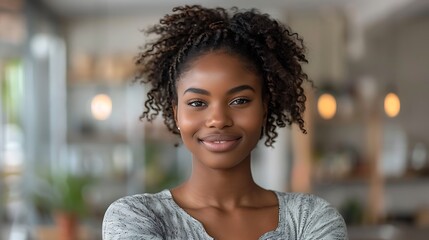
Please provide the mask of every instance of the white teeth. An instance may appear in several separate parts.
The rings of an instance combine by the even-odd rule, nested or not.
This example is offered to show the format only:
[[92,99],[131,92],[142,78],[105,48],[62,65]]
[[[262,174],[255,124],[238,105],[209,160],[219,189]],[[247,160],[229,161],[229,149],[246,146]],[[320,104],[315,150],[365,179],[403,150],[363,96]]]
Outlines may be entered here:
[[218,144],[227,142],[225,141],[214,141],[214,143]]

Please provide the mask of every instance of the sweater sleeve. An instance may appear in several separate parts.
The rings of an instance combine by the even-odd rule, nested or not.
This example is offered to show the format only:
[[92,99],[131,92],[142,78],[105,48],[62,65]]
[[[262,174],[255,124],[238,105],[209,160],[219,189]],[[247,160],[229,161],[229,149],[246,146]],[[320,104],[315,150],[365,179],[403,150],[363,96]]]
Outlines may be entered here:
[[118,200],[110,205],[104,216],[102,230],[102,240],[138,240],[142,239],[155,240],[162,240],[162,227],[157,222],[156,218],[146,206],[143,201],[138,201],[138,198],[127,197]]
[[313,208],[308,213],[308,221],[304,230],[303,235],[306,236],[302,239],[309,240],[347,240],[348,238],[346,225],[344,220],[340,213],[336,209],[323,199],[316,197],[311,208]]

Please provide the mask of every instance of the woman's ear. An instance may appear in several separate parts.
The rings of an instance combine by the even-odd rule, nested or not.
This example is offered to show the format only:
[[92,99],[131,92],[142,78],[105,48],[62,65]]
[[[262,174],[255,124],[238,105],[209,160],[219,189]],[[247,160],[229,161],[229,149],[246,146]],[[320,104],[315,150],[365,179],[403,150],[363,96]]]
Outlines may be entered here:
[[173,102],[173,115],[175,123],[177,128],[179,128],[179,126],[177,118],[177,104]]
[[264,108],[263,123],[265,127],[265,125],[267,120],[268,110],[268,101],[265,100],[264,103]]
[[264,112],[263,115],[262,127],[261,128],[260,139],[262,139],[264,137],[264,133],[267,121],[268,111],[268,106],[267,101],[264,101],[263,112]]

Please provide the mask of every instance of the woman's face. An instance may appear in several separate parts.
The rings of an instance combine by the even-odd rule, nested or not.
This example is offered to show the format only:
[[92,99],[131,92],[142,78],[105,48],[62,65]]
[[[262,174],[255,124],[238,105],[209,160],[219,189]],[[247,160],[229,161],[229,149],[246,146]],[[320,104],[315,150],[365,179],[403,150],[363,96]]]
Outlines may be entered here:
[[174,108],[174,112],[176,123],[179,128],[183,142],[191,152],[194,159],[208,167],[216,169],[227,169],[237,165],[250,157],[250,153],[254,148],[259,140],[265,119],[266,108],[262,98],[262,80],[239,58],[220,51],[203,55],[192,62],[188,70],[182,74],[177,83],[177,93],[178,99],[177,104]]

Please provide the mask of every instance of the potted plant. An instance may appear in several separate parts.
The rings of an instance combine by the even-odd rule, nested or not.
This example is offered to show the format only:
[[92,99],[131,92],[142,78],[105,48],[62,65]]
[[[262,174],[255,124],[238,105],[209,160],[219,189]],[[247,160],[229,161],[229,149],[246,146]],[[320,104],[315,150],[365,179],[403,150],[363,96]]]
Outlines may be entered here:
[[48,190],[41,193],[36,193],[35,199],[38,199],[38,202],[43,202],[45,209],[47,205],[52,215],[57,227],[58,237],[61,240],[76,240],[78,231],[78,220],[85,215],[87,211],[87,207],[83,192],[85,187],[90,183],[90,178],[86,176],[81,176],[69,174],[58,174],[47,176]]

